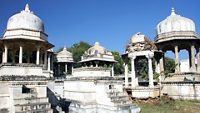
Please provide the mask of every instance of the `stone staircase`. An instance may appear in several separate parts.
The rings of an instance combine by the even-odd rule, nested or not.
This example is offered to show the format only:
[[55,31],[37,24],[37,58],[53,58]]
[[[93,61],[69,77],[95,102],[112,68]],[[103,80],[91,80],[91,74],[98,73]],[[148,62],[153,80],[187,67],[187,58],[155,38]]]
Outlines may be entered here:
[[26,96],[28,95],[24,96],[26,98],[20,98],[14,99],[15,111],[15,113],[53,113],[52,109],[47,97],[37,97],[30,95],[32,96]]
[[109,99],[110,97],[111,102],[114,103],[115,106],[127,106],[132,104],[131,100],[129,100],[129,96],[127,95],[123,92],[121,92],[114,88],[113,88],[109,89],[109,91],[107,93]]

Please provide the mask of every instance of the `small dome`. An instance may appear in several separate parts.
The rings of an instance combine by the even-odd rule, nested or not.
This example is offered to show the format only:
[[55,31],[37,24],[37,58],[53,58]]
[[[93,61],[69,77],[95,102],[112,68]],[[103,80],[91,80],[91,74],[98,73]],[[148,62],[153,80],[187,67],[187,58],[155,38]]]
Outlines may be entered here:
[[81,58],[81,62],[85,62],[95,60],[102,61],[115,62],[114,57],[111,52],[108,51],[103,47],[98,43],[100,42],[95,42],[94,46],[93,46],[86,51],[85,52],[82,56]]
[[113,55],[112,54],[112,53],[107,51],[104,47],[100,46],[99,42],[95,42],[95,45],[87,50],[85,53],[85,54],[90,55],[103,54]]
[[195,26],[194,22],[190,19],[186,18],[176,14],[174,8],[172,8],[171,13],[171,15],[166,18],[166,19],[162,21],[158,24],[156,29],[157,33],[157,35],[164,33],[176,31],[194,31],[195,33]]
[[28,4],[27,3],[25,9],[21,11],[21,12],[14,15],[10,17],[7,23],[7,30],[12,29],[17,29],[21,28],[33,30],[40,31],[44,32],[44,26],[42,20],[40,18],[33,14],[34,13],[30,11],[29,8]]
[[68,50],[67,52],[67,49],[64,47],[62,51],[58,52],[57,56],[56,57],[58,62],[73,62],[73,58],[72,53],[71,54]]
[[153,42],[148,39],[145,35],[143,35],[139,32],[135,34],[131,37],[129,44],[126,46],[126,50],[125,53],[140,51],[153,50],[157,50],[157,48]]

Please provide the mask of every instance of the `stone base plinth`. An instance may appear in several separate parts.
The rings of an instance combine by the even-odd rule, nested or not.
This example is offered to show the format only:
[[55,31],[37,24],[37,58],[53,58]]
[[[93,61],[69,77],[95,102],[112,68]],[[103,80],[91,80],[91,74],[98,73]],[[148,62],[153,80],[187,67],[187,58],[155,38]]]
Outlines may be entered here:
[[69,107],[69,112],[72,113],[138,113],[140,112],[140,108],[136,106],[132,105],[127,105],[117,106],[113,106],[101,105],[94,103],[89,104],[89,103],[72,102]]
[[134,98],[138,98],[142,99],[149,98],[155,98],[159,96],[160,96],[160,92],[159,87],[149,88],[150,87],[145,87],[137,86],[139,87],[128,89],[131,90],[132,94],[130,95]]

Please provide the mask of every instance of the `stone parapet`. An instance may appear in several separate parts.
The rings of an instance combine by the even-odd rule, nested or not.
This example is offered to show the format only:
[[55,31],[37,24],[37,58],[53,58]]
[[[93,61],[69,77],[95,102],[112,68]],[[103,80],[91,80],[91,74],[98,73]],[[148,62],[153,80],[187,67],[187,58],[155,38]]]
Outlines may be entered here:
[[177,39],[197,39],[199,36],[193,31],[172,31],[174,32],[169,32],[160,34],[156,36],[155,41],[156,43],[170,40]]

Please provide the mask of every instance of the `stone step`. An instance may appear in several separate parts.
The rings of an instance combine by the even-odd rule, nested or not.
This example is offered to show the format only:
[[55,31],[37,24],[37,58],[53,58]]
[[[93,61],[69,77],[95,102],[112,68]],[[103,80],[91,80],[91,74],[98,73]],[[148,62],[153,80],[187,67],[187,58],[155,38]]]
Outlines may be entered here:
[[112,97],[111,102],[125,102],[129,100],[128,98],[113,98]]
[[15,113],[53,113],[53,110],[50,108],[45,109],[33,110],[19,111],[15,111]]
[[126,101],[130,99],[126,96],[117,96],[115,97],[110,97],[111,99],[111,101],[119,100]]
[[108,92],[107,95],[108,93],[108,97],[119,96],[127,96],[122,92]]
[[120,101],[113,101],[114,104],[118,106],[123,106],[121,105],[126,106],[131,105],[133,103],[130,101],[124,101],[118,100]]
[[35,104],[40,103],[48,103],[49,101],[47,97],[40,98],[36,98],[34,97],[32,98],[26,98],[14,99],[14,103],[15,105],[28,104],[32,104],[37,103]]

